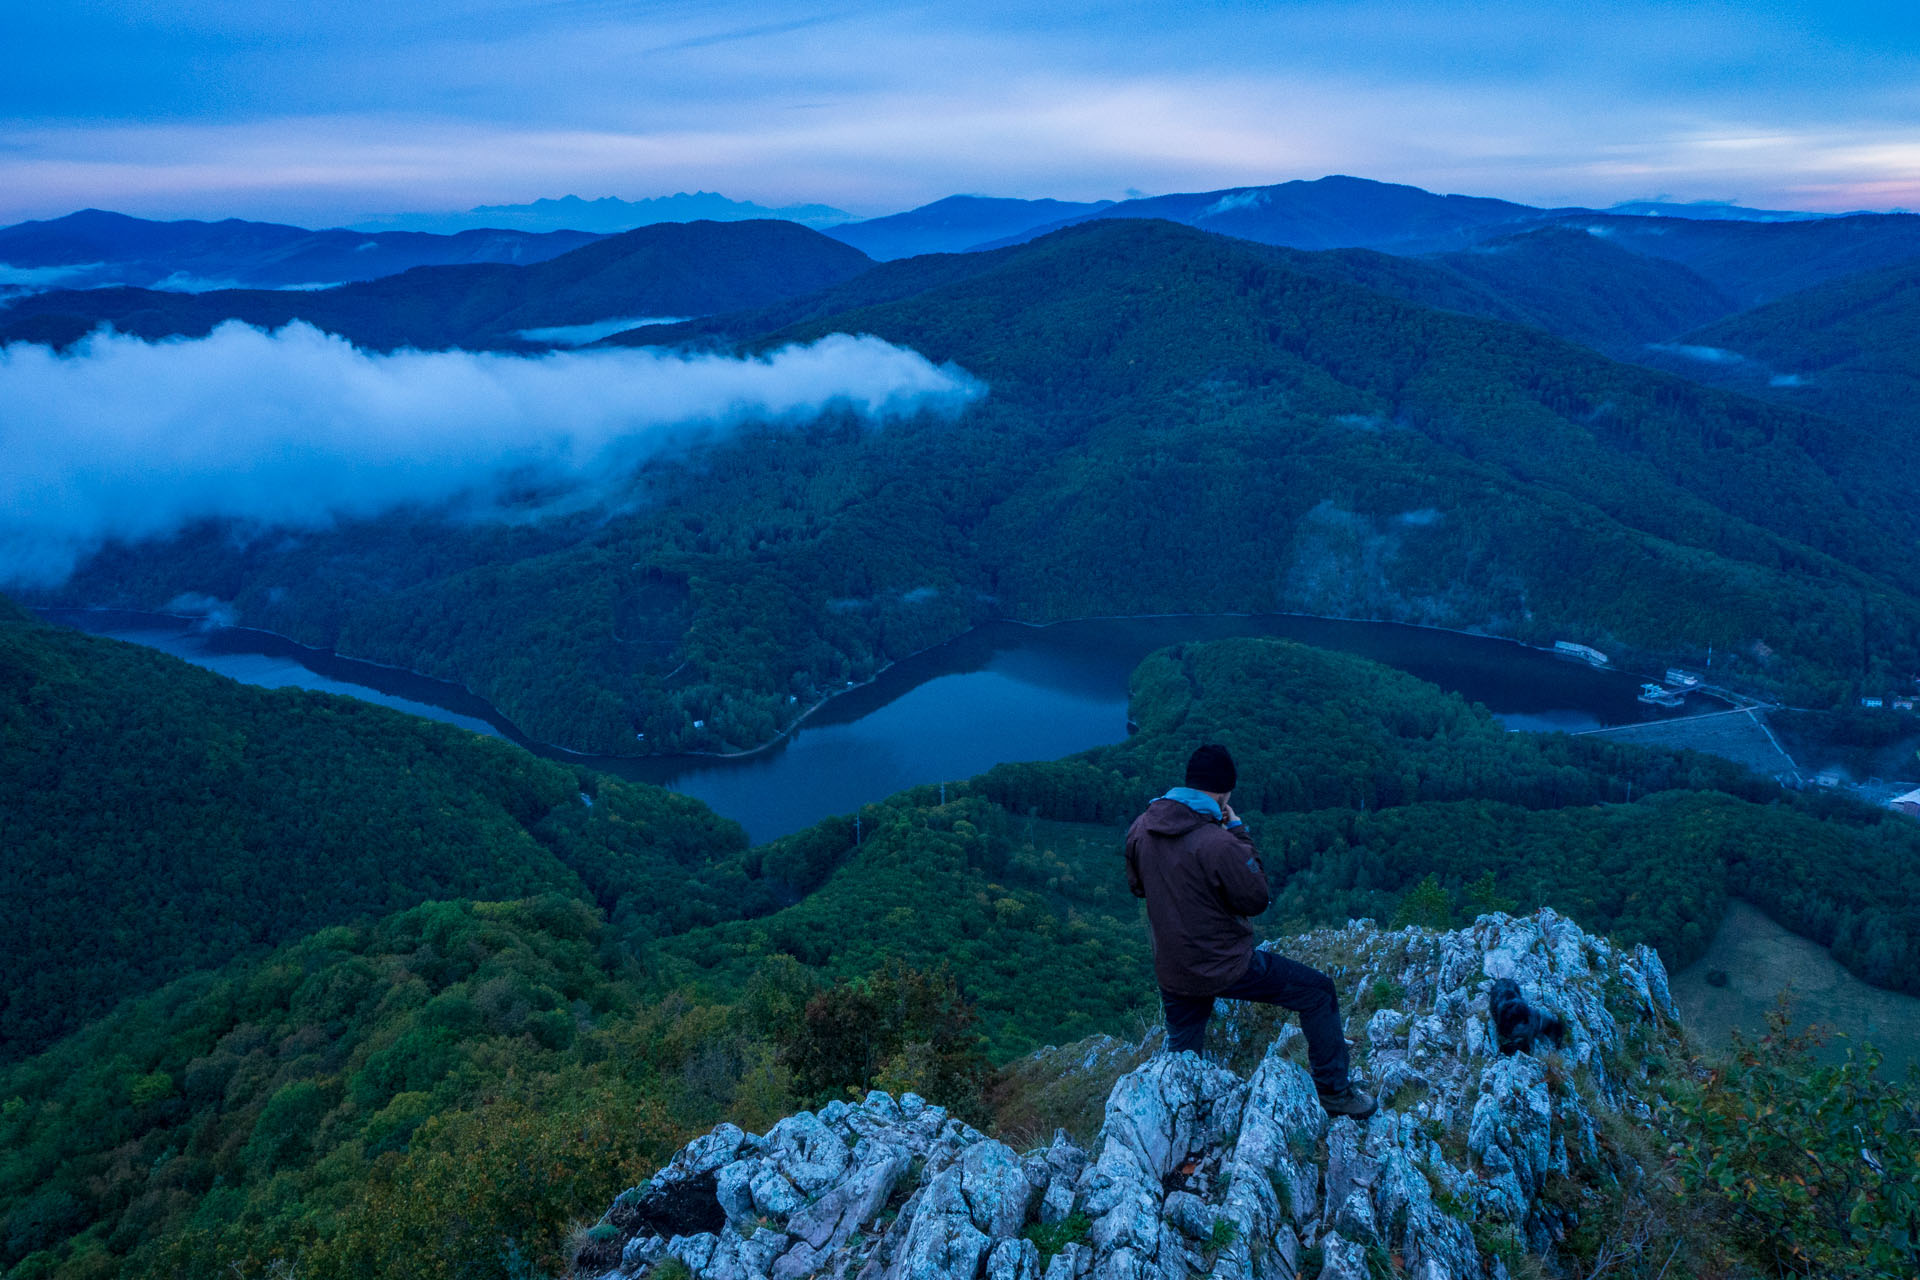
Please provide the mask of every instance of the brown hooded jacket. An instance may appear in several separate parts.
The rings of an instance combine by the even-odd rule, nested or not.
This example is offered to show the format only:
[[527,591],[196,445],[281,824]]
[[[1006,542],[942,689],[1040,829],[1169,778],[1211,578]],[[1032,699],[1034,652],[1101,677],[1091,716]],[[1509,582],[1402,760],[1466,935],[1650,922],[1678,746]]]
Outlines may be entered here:
[[1247,969],[1253,948],[1253,931],[1247,918],[1266,910],[1271,898],[1263,864],[1244,826],[1224,827],[1216,817],[1164,796],[1154,801],[1129,830],[1126,841],[1127,874],[1132,892],[1146,900],[1157,979],[1162,989],[1177,995],[1200,997],[1213,996],[1239,979]]

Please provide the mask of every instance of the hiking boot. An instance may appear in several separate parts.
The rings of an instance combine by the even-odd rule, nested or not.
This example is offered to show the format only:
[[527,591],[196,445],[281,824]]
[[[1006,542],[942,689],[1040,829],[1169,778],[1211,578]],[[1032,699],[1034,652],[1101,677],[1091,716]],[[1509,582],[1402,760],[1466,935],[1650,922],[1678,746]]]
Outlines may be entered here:
[[1349,1116],[1357,1120],[1363,1120],[1372,1115],[1378,1107],[1374,1095],[1350,1084],[1335,1093],[1319,1093],[1320,1106],[1332,1116]]

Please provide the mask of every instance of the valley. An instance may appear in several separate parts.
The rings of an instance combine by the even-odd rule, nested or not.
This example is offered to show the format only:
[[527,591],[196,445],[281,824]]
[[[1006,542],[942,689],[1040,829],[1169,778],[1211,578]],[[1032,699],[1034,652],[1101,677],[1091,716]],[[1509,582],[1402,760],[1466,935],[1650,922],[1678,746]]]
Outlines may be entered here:
[[[1719,1194],[1671,1151],[1762,1167],[1721,1112],[1795,1087],[1895,1112],[1920,997],[1920,825],[1846,786],[1919,773],[1910,703],[1920,676],[1920,508],[1912,500],[1909,313],[1920,216],[1787,217],[1658,201],[1603,211],[1438,193],[1345,177],[1116,200],[954,198],[854,220],[826,205],[761,206],[700,193],[723,220],[616,225],[667,204],[539,200],[500,207],[508,227],[431,233],[157,222],[93,212],[0,229],[0,259],[26,282],[0,300],[0,1274],[7,1280],[512,1280],[627,1264],[606,1252],[621,1240],[655,1253],[627,1272],[673,1275],[619,1196],[712,1126],[886,1110],[867,1091],[924,1096],[992,1138],[1043,1144],[1053,1121],[1085,1127],[1101,1094],[1151,1058],[1158,1013],[1142,911],[1118,873],[1124,824],[1178,778],[1198,742],[1226,743],[1241,766],[1233,800],[1263,853],[1273,905],[1255,931],[1334,972],[1358,1053],[1399,1072],[1418,1055],[1398,1009],[1447,1022],[1448,1076],[1397,1076],[1378,1127],[1458,1164],[1469,1141],[1491,1150],[1465,1063],[1484,1050],[1478,988],[1444,976],[1443,950],[1511,959],[1504,936],[1562,940],[1527,951],[1530,997],[1576,1001],[1606,1042],[1474,1065],[1540,1075],[1541,1096],[1600,1112],[1606,1158],[1637,1159],[1653,1201]],[[1461,1236],[1459,1255],[1595,1271],[1606,1257],[1569,1235],[1621,1207],[1594,1185],[1544,1182],[1524,1221]],[[1722,1054],[1793,977],[1804,1010],[1884,1048],[1887,1067],[1867,1084],[1777,1044],[1737,1071]],[[1701,1274],[1745,1274],[1733,1217],[1696,1241]],[[1635,698],[1672,666],[1766,714],[1694,690],[1669,708]],[[1263,1045],[1235,1039],[1210,1070],[1253,1072]],[[1557,641],[1604,653],[1604,667],[1552,656]],[[1605,1091],[1626,1083],[1671,1132]],[[1671,969],[1679,1018],[1647,975]]]
[[1698,717],[1723,704],[1705,694],[1690,695],[1678,709],[1638,703],[1639,680],[1629,672],[1605,671],[1505,641],[1389,624],[1278,616],[1094,619],[1049,624],[983,623],[958,638],[892,663],[866,683],[833,694],[772,744],[738,756],[599,757],[561,751],[529,740],[487,705],[453,685],[304,648],[274,636],[158,615],[52,610],[48,619],[94,634],[147,645],[248,684],[346,693],[479,732],[499,734],[551,759],[658,785],[695,797],[742,825],[755,842],[776,838],[913,786],[972,776],[1006,760],[1047,759],[1116,741],[1126,733],[1126,681],[1137,662],[1165,644],[1235,635],[1284,637],[1384,662],[1486,707],[1510,730],[1581,731],[1634,721],[1650,729],[1677,716]]
[[[1615,363],[1534,330],[1400,301],[1283,252],[1161,223],[1101,220],[1004,251],[886,264],[804,301],[716,321],[640,330],[645,340],[752,353],[841,332],[870,333],[984,382],[988,396],[955,419],[923,414],[876,431],[831,414],[805,427],[749,424],[650,462],[626,479],[612,511],[482,526],[406,509],[285,540],[214,522],[156,543],[108,546],[59,588],[27,591],[33,604],[153,608],[188,593],[222,600],[247,626],[464,685],[537,739],[600,755],[744,750],[769,741],[818,697],[980,622],[1159,612],[1303,612],[1482,631],[1538,644],[1575,634],[1646,670],[1697,660],[1711,644],[1736,685],[1803,705],[1833,705],[1920,668],[1920,577],[1905,486],[1862,429]],[[1214,562],[1204,576],[1183,569],[1204,547]]]
[[[555,1249],[569,1210],[722,1115],[762,1124],[835,1082],[933,1090],[966,1107],[993,1064],[1075,1035],[1135,1033],[1152,1011],[1138,907],[1116,879],[1112,835],[1203,737],[1231,743],[1249,784],[1238,798],[1273,866],[1280,894],[1262,929],[1276,935],[1359,916],[1430,925],[1549,902],[1585,926],[1657,946],[1677,968],[1706,952],[1734,884],[1873,981],[1897,985],[1914,971],[1920,828],[1883,812],[1792,797],[1714,758],[1507,731],[1484,710],[1387,666],[1286,641],[1241,636],[1155,650],[1131,674],[1126,714],[1138,731],[1111,746],[910,789],[758,846],[695,800],[534,758],[508,744],[318,692],[251,690],[152,652],[14,616],[0,619],[0,668],[9,706],[0,796],[18,855],[1,906],[14,947],[6,1012],[12,1063],[0,1071],[14,1161],[0,1171],[0,1199],[16,1242],[66,1266],[99,1257],[128,1275],[200,1269],[218,1257],[298,1257],[321,1275],[364,1273],[457,1199],[535,1252]],[[883,990],[902,1002],[895,1034],[936,1046],[930,1057],[888,1047],[856,1069],[795,1029],[800,1008]],[[115,889],[53,918],[43,891],[70,867],[95,880],[111,865]],[[508,1175],[525,1160],[563,1162],[570,1175],[533,1187]],[[205,946],[220,921],[246,928],[223,964]],[[101,962],[138,921],[142,963]],[[62,1039],[40,1030],[89,1007],[102,1013]],[[342,892],[372,885],[388,894],[385,915]],[[488,865],[472,857],[478,843],[526,851]],[[615,1132],[598,1121],[615,1110],[641,1121]]]

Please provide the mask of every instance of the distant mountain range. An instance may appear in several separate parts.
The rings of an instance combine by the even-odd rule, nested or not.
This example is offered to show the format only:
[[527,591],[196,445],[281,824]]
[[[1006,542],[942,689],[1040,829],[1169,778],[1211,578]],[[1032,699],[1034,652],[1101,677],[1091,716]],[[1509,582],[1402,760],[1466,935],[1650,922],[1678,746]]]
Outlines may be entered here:
[[1606,212],[1623,215],[1667,217],[1676,217],[1697,220],[1755,221],[1760,222],[1791,221],[1811,221],[1836,215],[1804,211],[1760,210],[1718,201],[1673,202],[1656,200],[1623,202],[1609,207]]
[[985,243],[982,248],[1004,247],[1068,225],[1099,218],[1160,218],[1236,238],[1303,249],[1372,248],[1404,253],[1430,252],[1462,247],[1485,238],[1492,229],[1516,227],[1539,220],[1551,211],[1497,199],[1435,194],[1415,187],[1337,175],[1314,180],[1131,199]]
[[617,329],[651,318],[675,318],[764,306],[782,298],[814,292],[857,275],[873,264],[859,251],[789,221],[662,223],[590,242],[558,257],[523,267],[489,264],[421,267],[393,276],[316,291],[221,290],[192,294],[127,288],[50,291],[17,299],[0,313],[0,340],[26,340],[66,346],[103,323],[140,337],[200,336],[229,318],[269,328],[300,319],[368,348],[512,347],[541,342],[569,343],[567,330],[613,320]]
[[[1415,187],[1341,176],[1313,180],[1096,203],[957,195],[897,214],[864,220],[820,203],[771,208],[705,191],[633,201],[569,196],[524,204],[479,206],[463,213],[400,214],[324,231],[238,220],[159,223],[96,210],[0,229],[0,293],[120,285],[176,291],[306,288],[374,279],[423,265],[543,262],[599,236],[666,222],[782,220],[822,229],[878,261],[1003,247],[1094,218],[1162,218],[1233,237],[1303,249],[1369,248],[1402,255],[1453,252],[1544,225],[1578,218],[1601,233],[1628,237],[1637,251],[1682,262],[1745,305],[1790,292],[1845,268],[1819,266],[1754,290],[1716,274],[1715,257],[1725,257],[1734,274],[1749,273],[1747,242],[1713,229],[1849,220],[1807,213],[1750,209],[1723,203],[1634,202],[1607,210],[1545,209],[1503,200],[1431,193]],[[1850,230],[1831,237],[1837,246],[1854,239]]]
[[1046,199],[1036,200],[1005,199],[962,195],[950,197],[909,211],[832,228],[827,234],[857,247],[876,260],[885,261],[925,254],[966,252],[997,241],[1020,237],[1038,228],[1062,225],[1112,207],[1113,202],[1077,203]]
[[420,266],[485,263],[529,264],[548,260],[598,238],[580,231],[468,230],[451,236],[392,231],[375,233],[339,229],[315,231],[293,226],[238,220],[157,222],[91,209],[56,219],[26,222],[0,229],[0,286],[87,288],[120,285],[183,291],[229,288],[295,289],[382,278]]
[[[1032,620],[1128,612],[1299,611],[1473,628],[1544,642],[1573,634],[1658,666],[1714,648],[1727,677],[1830,705],[1856,682],[1920,666],[1920,520],[1880,433],[1613,362],[1540,329],[1633,343],[1697,328],[1729,292],[1701,271],[1568,226],[1505,233],[1477,251],[1409,259],[1363,249],[1311,252],[1254,244],[1160,221],[1100,218],[1009,249],[863,265],[858,250],[788,223],[645,228],[539,267],[444,269],[293,299],[304,306],[356,298],[363,342],[378,322],[518,328],[633,304],[640,280],[692,255],[763,254],[747,281],[790,252],[830,279],[738,313],[606,339],[747,352],[836,332],[871,334],[967,369],[992,395],[958,420],[892,424],[883,432],[750,432],[647,479],[646,499],[576,531],[556,526],[509,548],[483,531],[399,513],[286,545],[209,535],[103,553],[45,602],[139,606],[213,589],[250,625],[467,684],[534,737],[588,750],[724,750],[763,743],[816,697],[991,615]],[[1684,226],[1767,238],[1748,258],[1776,283],[1790,261],[1827,269],[1900,250],[1907,218]],[[651,245],[655,255],[615,290],[615,264],[566,277],[616,244]],[[1856,252],[1820,254],[1801,240],[1855,224]],[[607,642],[659,626],[660,653]],[[691,312],[694,300],[652,293],[646,313]],[[17,301],[6,336],[34,309],[88,297]],[[537,308],[571,289],[572,313]]]
[[481,228],[502,228],[533,232],[569,230],[611,234],[663,222],[781,219],[819,228],[855,221],[855,215],[823,204],[798,204],[774,208],[702,191],[630,201],[610,196],[589,200],[575,195],[541,199],[525,204],[478,206],[464,212],[408,213],[372,216],[353,224],[359,230],[400,230],[446,234]]

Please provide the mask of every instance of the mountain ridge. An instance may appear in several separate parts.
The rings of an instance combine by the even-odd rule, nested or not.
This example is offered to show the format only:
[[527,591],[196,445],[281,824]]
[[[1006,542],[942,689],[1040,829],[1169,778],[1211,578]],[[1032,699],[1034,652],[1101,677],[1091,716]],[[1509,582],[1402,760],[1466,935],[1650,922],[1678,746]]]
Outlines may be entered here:
[[40,341],[66,347],[105,323],[141,338],[202,337],[226,319],[274,329],[298,318],[372,349],[469,347],[539,349],[538,331],[628,317],[696,315],[763,304],[844,280],[871,265],[864,254],[793,222],[765,221],[663,223],[593,240],[550,259],[522,266],[487,264],[418,267],[378,279],[307,292],[215,291],[181,294],[129,289],[55,290],[16,300],[0,314],[0,339]]
[[[1436,194],[1417,187],[1331,174],[1324,178],[1201,192],[1135,198],[978,247],[999,248],[1086,221],[1104,218],[1162,218],[1229,236],[1302,249],[1368,248],[1409,252],[1431,252],[1463,247],[1492,227],[1508,227],[1549,216],[1549,211],[1494,198]],[[1391,204],[1394,217],[1380,219],[1380,205]],[[1376,220],[1368,227],[1362,213]]]
[[896,214],[835,227],[828,233],[882,261],[931,253],[964,252],[1035,228],[1059,226],[1064,221],[1112,206],[1112,201],[1068,202],[1050,199],[1028,200],[956,195]]
[[[1286,253],[1161,222],[1100,220],[1012,250],[883,264],[834,295],[843,304],[768,316],[775,327],[720,340],[720,349],[752,353],[841,330],[871,333],[987,380],[992,395],[953,423],[900,423],[866,436],[824,422],[802,432],[749,428],[700,454],[727,485],[696,484],[679,466],[650,468],[636,514],[580,537],[558,527],[512,535],[540,547],[544,566],[476,563],[441,530],[419,525],[338,559],[324,537],[283,552],[194,539],[169,560],[114,550],[46,602],[138,606],[219,583],[246,620],[305,642],[463,682],[540,740],[629,752],[639,731],[654,750],[734,749],[767,739],[821,693],[991,615],[1045,619],[1129,612],[1272,610],[1474,627],[1547,644],[1571,631],[1662,663],[1714,645],[1734,674],[1824,699],[1904,662],[1914,615],[1910,507],[1867,432],[1615,363],[1537,331],[1426,308],[1294,270]],[[533,590],[540,582],[540,648],[599,711],[590,728],[530,691],[550,678],[486,655],[528,651],[510,610],[490,632],[439,635],[473,593]],[[608,634],[607,611],[647,608],[664,584],[687,606],[666,658],[613,672],[588,638]],[[1199,581],[1172,568],[1206,544],[1224,549],[1221,577]],[[696,325],[643,331],[641,341],[707,340]],[[1179,479],[1164,491],[1141,485],[1152,474]],[[653,626],[637,613],[616,634]]]
[[400,229],[441,233],[478,228],[502,228],[535,231],[571,230],[610,235],[657,223],[708,220],[726,221],[772,219],[793,221],[818,229],[849,221],[856,216],[827,205],[814,203],[774,207],[731,199],[715,192],[698,191],[632,200],[609,196],[588,199],[572,194],[557,198],[544,197],[524,204],[479,205],[460,213],[406,213],[371,216],[351,224],[355,230]]
[[205,287],[308,288],[386,276],[418,266],[490,262],[527,263],[543,261],[591,242],[596,236],[571,230],[536,234],[514,231],[470,230],[451,235],[306,228],[241,220],[158,222],[92,209],[58,218],[0,228],[0,263],[40,271],[47,280],[71,286],[163,286],[169,279]]

